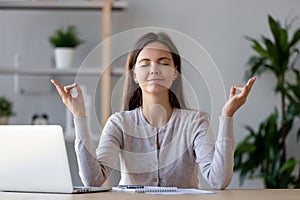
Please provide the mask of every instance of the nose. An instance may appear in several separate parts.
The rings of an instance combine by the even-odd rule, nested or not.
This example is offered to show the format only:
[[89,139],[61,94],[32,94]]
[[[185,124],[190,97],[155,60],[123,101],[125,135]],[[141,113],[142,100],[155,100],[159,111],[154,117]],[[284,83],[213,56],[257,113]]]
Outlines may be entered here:
[[159,72],[157,64],[153,63],[155,64],[151,64],[150,73],[151,75],[158,74],[159,74]]
[[158,71],[151,71],[150,73],[151,75],[158,74]]

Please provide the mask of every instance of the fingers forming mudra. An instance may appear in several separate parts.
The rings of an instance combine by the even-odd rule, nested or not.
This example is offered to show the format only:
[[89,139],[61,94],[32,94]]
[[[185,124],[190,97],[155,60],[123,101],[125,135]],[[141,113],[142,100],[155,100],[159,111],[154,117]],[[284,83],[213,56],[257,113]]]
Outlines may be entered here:
[[[75,117],[85,117],[85,107],[83,98],[81,90],[77,83],[73,83],[73,84],[62,87],[56,80],[52,79],[51,78],[51,83],[55,86],[62,100],[62,101],[66,106],[72,113],[74,116]],[[72,92],[70,92],[74,89],[75,89],[77,94],[72,96]]]
[[248,80],[247,84],[242,87],[238,86],[235,86],[235,85],[231,87],[229,98],[225,105],[224,105],[222,113],[223,116],[232,117],[237,110],[245,103],[253,85],[256,79],[257,78],[253,77]]

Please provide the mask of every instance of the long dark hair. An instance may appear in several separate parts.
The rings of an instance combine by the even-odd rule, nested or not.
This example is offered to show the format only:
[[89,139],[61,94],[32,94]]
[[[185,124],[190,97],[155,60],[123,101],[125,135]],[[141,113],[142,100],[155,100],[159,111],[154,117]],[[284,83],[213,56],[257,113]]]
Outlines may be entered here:
[[156,33],[150,32],[140,37],[130,51],[127,58],[126,69],[126,74],[124,90],[123,97],[123,104],[121,110],[132,110],[141,106],[142,104],[142,91],[138,84],[135,83],[133,79],[133,73],[132,69],[134,68],[137,58],[142,49],[148,44],[154,42],[158,42],[164,44],[169,50],[172,56],[175,68],[178,72],[178,76],[176,80],[175,79],[169,91],[169,101],[173,109],[174,108],[185,108],[186,106],[184,99],[183,91],[182,87],[181,68],[181,60],[180,56],[176,47],[170,38],[167,34],[162,32]]

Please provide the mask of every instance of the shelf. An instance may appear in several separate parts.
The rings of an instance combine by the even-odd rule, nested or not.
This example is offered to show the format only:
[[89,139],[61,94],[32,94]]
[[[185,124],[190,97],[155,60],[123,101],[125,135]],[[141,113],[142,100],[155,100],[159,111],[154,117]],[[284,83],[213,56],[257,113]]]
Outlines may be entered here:
[[[68,1],[48,0],[14,0],[10,1],[0,1],[0,9],[8,9],[13,10],[11,9],[24,10],[102,10],[104,5],[104,1],[96,1],[80,0]],[[112,10],[123,10],[127,8],[127,2],[119,1],[112,1]]]
[[[76,75],[87,76],[97,76],[101,75],[102,71],[98,69],[93,68],[81,69],[76,68],[64,69],[57,69],[53,67],[51,68],[37,68],[39,67],[31,68],[22,68],[4,67],[0,67],[0,75],[8,74],[25,75],[59,75],[72,76]],[[122,76],[125,72],[125,71],[124,67],[112,67],[111,70],[112,70],[111,75],[114,76]]]
[[[111,37],[112,11],[117,10],[123,10],[127,8],[127,3],[120,0],[70,0],[66,1],[60,0],[0,0],[0,11],[16,11],[22,11],[102,11],[102,39],[103,41]],[[102,48],[102,65],[100,66],[88,66],[86,68],[78,70],[79,66],[69,69],[62,70],[49,66],[36,66],[28,67],[24,66],[16,68],[12,66],[0,66],[0,76],[8,74],[15,75],[33,75],[40,76],[38,75],[51,76],[55,75],[68,76],[74,76],[78,75],[83,76],[101,76],[101,103],[100,107],[101,119],[101,126],[103,127],[111,113],[111,109],[110,105],[111,101],[110,97],[111,91],[111,76],[123,76],[125,73],[125,67],[117,68],[119,67],[111,67],[111,73],[102,73],[101,68],[103,66],[108,66],[111,57],[110,52],[110,42]]]

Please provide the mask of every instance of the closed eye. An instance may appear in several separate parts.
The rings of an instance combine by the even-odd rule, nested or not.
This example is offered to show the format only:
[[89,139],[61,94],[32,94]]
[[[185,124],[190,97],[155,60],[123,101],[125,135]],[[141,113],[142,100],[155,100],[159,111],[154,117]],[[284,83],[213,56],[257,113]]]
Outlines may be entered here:
[[139,67],[147,67],[151,65],[149,64],[143,64],[139,65]]

